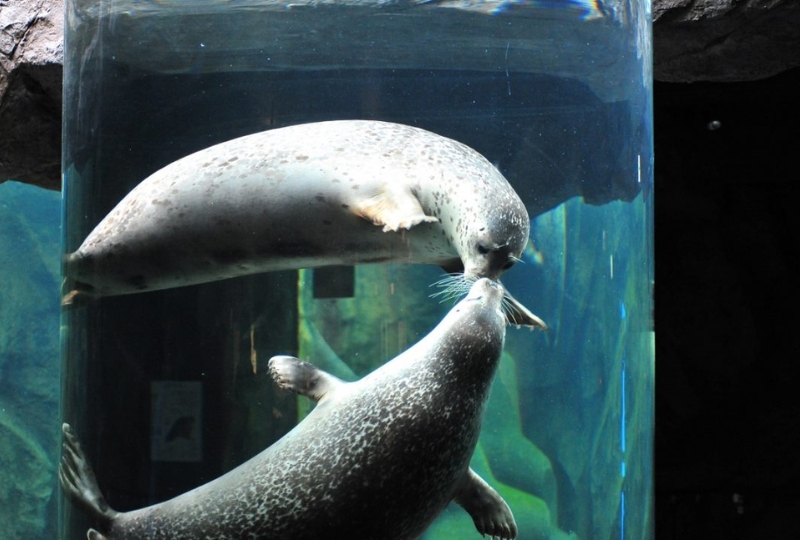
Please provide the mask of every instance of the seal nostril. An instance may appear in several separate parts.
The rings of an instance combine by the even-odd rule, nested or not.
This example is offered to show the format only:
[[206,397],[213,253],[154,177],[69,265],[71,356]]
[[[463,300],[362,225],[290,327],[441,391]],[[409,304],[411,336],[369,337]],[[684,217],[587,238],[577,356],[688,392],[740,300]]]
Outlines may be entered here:
[[486,247],[480,244],[477,245],[477,250],[481,255],[485,255],[489,253],[489,249]]

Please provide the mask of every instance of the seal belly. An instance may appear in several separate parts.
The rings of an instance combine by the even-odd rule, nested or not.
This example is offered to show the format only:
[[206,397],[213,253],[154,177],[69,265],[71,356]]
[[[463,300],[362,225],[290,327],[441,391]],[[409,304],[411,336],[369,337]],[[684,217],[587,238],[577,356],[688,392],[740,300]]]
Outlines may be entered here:
[[[368,201],[394,202],[406,213],[411,204],[398,202],[405,199],[420,207],[409,190],[405,198],[396,187],[385,189],[385,183],[403,184],[413,181],[413,172],[379,162],[388,158],[360,155],[367,150],[358,146],[329,156],[324,149],[313,153],[315,137],[308,126],[296,126],[309,136],[288,140],[275,130],[227,142],[178,160],[150,176],[126,196],[67,259],[66,274],[94,295],[114,295],[182,286],[266,271],[396,260],[431,262],[459,255],[437,223],[423,223],[415,234],[384,234],[381,228],[383,215]],[[409,228],[422,220],[437,221],[435,217],[426,217],[408,223]],[[394,176],[380,181],[372,177],[378,174]]]

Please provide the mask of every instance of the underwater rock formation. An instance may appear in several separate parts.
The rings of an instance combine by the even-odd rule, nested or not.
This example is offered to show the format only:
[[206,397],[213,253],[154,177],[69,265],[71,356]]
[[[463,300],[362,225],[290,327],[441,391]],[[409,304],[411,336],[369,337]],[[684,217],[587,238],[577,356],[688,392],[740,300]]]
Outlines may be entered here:
[[0,327],[0,529],[4,538],[55,538],[55,464],[58,460],[59,346],[59,307],[58,303],[60,198],[57,193],[14,182],[0,184]]
[[[619,494],[631,483],[650,476],[651,443],[645,426],[652,420],[653,379],[649,376],[653,342],[646,296],[650,269],[641,268],[642,254],[649,249],[646,231],[636,225],[646,219],[646,206],[638,201],[631,205],[613,204],[598,208],[571,201],[532,222],[532,237],[539,254],[534,282],[523,301],[539,309],[552,328],[538,337],[529,333],[509,332],[505,351],[516,359],[519,377],[519,397],[522,431],[549,458],[558,486],[558,525],[585,538],[609,538],[617,531],[623,518],[627,527],[638,531],[649,520],[649,506],[638,504],[624,506]],[[515,272],[507,274],[508,283],[514,283]]]
[[558,515],[558,488],[554,472],[549,459],[534,443],[523,434],[520,409],[519,387],[517,377],[517,363],[511,355],[505,353],[501,362],[486,413],[487,425],[491,425],[493,429],[483,432],[480,441],[485,454],[487,464],[495,478],[507,485],[540,498],[546,506],[549,515],[556,519]]
[[5,411],[10,408],[3,399],[0,403],[0,468],[0,527],[8,538],[44,539],[53,537],[54,517],[54,496],[53,474],[55,457],[51,447],[46,449],[34,438],[21,419]]

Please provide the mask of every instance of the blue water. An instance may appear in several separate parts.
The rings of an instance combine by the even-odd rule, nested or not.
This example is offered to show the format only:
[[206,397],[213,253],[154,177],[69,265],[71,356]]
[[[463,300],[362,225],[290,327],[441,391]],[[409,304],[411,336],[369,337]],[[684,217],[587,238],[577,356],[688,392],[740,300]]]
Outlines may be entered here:
[[3,538],[55,538],[57,529],[55,468],[59,458],[59,384],[60,380],[59,333],[60,197],[58,193],[10,181],[0,184],[0,323],[0,486],[0,530]]
[[[72,252],[102,217],[139,181],[163,166],[194,151],[237,136],[291,124],[341,118],[370,118],[412,124],[461,141],[481,152],[505,174],[529,209],[532,237],[521,262],[502,278],[509,290],[551,326],[547,333],[510,328],[472,467],[508,500],[520,528],[520,538],[647,538],[651,537],[653,344],[651,321],[652,253],[651,142],[648,26],[644,7],[570,2],[427,3],[315,8],[298,4],[243,9],[236,3],[195,2],[182,7],[139,2],[86,10],[77,2],[67,43],[64,252]],[[422,338],[451,306],[429,297],[442,270],[423,266],[377,265],[360,267],[334,278],[319,271],[282,272],[145,294],[100,299],[64,310],[62,416],[79,432],[109,503],[118,510],[138,508],[180,494],[233,468],[277,439],[309,409],[307,403],[277,391],[264,374],[264,362],[274,354],[294,354],[316,361],[345,379],[361,376]],[[452,504],[424,536],[425,540],[478,538],[468,514]],[[65,504],[62,537],[83,538],[88,523],[79,512]],[[336,299],[320,291],[320,283],[333,290],[354,291]]]

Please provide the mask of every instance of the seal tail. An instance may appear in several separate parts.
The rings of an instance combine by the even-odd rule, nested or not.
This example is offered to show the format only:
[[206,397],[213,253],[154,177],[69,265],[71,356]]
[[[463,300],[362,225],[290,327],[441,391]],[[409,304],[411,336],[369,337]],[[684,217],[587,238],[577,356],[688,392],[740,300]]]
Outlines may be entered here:
[[[63,423],[62,430],[64,440],[62,457],[59,469],[59,480],[66,497],[74,504],[90,516],[95,522],[97,527],[107,534],[110,530],[112,521],[119,513],[109,507],[100,490],[93,471],[82,449],[78,439],[69,424]],[[87,533],[87,537],[91,540],[104,540],[108,537],[91,528]]]

